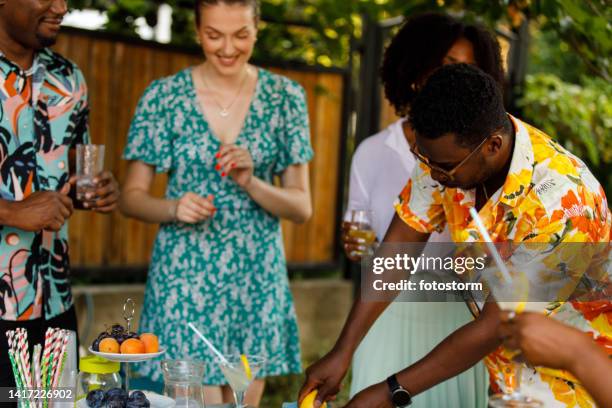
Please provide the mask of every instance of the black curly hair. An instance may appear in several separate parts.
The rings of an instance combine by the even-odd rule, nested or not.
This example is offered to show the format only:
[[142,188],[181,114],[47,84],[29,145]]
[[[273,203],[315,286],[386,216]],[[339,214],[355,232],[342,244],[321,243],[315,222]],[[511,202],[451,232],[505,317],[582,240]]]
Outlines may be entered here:
[[406,20],[403,25],[391,41],[385,51],[380,73],[386,97],[390,102],[399,116],[406,116],[417,93],[413,86],[434,70],[442,65],[444,57],[456,41],[462,38],[468,39],[473,47],[476,64],[495,79],[503,90],[504,74],[499,44],[493,34],[483,27],[475,24],[465,24],[452,17],[445,14],[431,12],[416,15]]
[[451,64],[440,68],[433,73],[419,93],[413,101],[409,120],[417,135],[430,139],[435,139],[448,134],[455,134],[456,141],[460,146],[472,148],[478,145],[487,137],[497,133],[510,134],[512,126],[504,108],[502,94],[494,78],[473,65],[465,64]]

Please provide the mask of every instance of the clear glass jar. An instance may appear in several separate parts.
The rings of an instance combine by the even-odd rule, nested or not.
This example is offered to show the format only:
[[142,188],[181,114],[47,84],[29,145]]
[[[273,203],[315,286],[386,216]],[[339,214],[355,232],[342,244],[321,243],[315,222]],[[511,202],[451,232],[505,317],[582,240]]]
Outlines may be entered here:
[[98,389],[106,391],[115,388],[121,388],[120,363],[116,362],[112,362],[94,355],[90,355],[81,358],[79,362],[79,372],[77,380],[77,401],[86,397],[88,392]]
[[202,385],[205,367],[204,363],[200,361],[186,360],[163,360],[161,364],[164,380],[164,394],[176,401],[176,408],[205,408],[203,389]]

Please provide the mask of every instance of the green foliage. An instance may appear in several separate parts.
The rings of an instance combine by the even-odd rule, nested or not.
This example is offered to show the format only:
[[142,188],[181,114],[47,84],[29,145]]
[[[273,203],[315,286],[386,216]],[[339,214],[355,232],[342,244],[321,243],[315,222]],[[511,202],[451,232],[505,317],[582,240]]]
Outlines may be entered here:
[[[484,1],[480,0],[413,0],[408,2],[404,0],[261,0],[262,15],[263,19],[258,37],[258,45],[255,50],[255,57],[262,59],[298,60],[311,64],[318,64],[326,66],[344,66],[348,63],[351,38],[360,38],[362,29],[362,17],[367,16],[374,21],[427,10],[453,10],[465,14],[467,19],[483,19],[491,23],[506,17],[507,0]],[[145,17],[149,26],[155,26],[157,10],[160,4],[165,3],[173,8],[172,43],[183,45],[195,45],[195,37],[193,11],[193,1],[181,0],[71,0],[70,4],[73,9],[91,8],[107,12],[109,20],[104,30],[135,36],[135,28],[134,21],[139,17]]]
[[525,91],[521,103],[526,120],[555,138],[575,154],[584,160],[596,177],[603,185],[609,197],[612,193],[612,84],[607,81],[599,79],[585,79],[583,86],[564,82],[553,74],[537,74],[527,76]]
[[540,0],[534,1],[530,9],[531,14],[541,22],[543,31],[553,31],[557,34],[559,41],[558,46],[562,49],[569,50],[580,59],[587,69],[589,74],[597,76],[610,81],[612,77],[610,63],[612,52],[612,8],[609,0]]

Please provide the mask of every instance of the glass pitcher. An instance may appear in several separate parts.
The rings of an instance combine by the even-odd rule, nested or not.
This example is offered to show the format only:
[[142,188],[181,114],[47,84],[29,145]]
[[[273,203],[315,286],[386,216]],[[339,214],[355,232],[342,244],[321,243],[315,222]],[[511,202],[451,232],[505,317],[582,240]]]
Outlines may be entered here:
[[177,408],[205,408],[203,389],[202,385],[205,366],[203,362],[191,360],[165,360],[161,362],[164,379],[164,395],[165,395],[175,400]]

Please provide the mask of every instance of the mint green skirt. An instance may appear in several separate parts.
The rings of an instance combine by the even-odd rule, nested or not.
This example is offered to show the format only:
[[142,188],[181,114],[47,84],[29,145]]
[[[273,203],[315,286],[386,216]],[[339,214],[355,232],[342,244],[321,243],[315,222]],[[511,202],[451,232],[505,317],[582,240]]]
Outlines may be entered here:
[[[471,321],[472,317],[465,304],[458,302],[393,302],[374,324],[362,342],[354,355],[352,372],[351,397],[366,387],[385,380],[388,376],[405,368],[425,356],[439,343],[455,330]],[[476,366],[463,373],[440,384],[414,397],[411,408],[478,408],[487,406],[487,397],[488,381],[484,364],[480,361]]]

